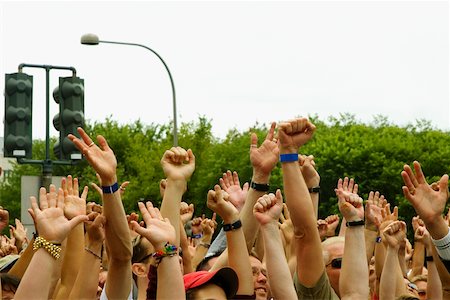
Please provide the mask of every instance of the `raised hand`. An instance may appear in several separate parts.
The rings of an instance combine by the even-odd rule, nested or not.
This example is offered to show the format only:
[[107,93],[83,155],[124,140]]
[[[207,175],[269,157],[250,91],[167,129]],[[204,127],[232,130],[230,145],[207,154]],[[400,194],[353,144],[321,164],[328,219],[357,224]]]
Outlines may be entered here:
[[286,204],[284,202],[283,205],[283,211],[281,215],[280,213],[280,218],[279,227],[282,234],[285,242],[289,242],[293,239],[294,235],[294,229],[292,221],[290,217],[290,214]]
[[299,162],[300,168],[306,184],[308,188],[312,188],[318,186],[320,182],[320,176],[315,168],[314,156],[310,155],[309,156],[303,155],[299,155]]
[[180,214],[181,220],[184,226],[188,221],[189,221],[192,219],[194,211],[194,204],[189,204],[189,205],[185,202],[181,202],[180,205]]
[[327,229],[326,236],[328,237],[332,237],[336,235],[335,233],[336,229],[339,224],[340,219],[338,215],[331,215],[325,218],[325,222],[327,223]]
[[399,207],[395,206],[393,211],[391,214],[390,205],[389,203],[385,205],[384,209],[381,210],[382,220],[382,221],[379,227],[380,232],[382,232],[387,226],[393,222],[398,220],[398,208]]
[[50,185],[50,191],[47,195],[45,188],[40,188],[40,208],[35,197],[30,197],[31,207],[28,211],[32,216],[36,224],[36,228],[40,236],[46,240],[53,243],[61,243],[66,238],[70,231],[72,229],[78,224],[88,219],[87,215],[79,215],[69,220],[64,216],[64,193],[61,188],[56,193],[56,188],[54,185]]
[[318,219],[317,222],[317,226],[319,233],[319,235],[322,241],[327,237],[328,225],[328,224],[325,220],[321,219]]
[[385,240],[388,246],[394,248],[398,250],[400,246],[400,245],[404,240],[406,236],[406,225],[404,222],[400,221],[394,221],[386,227],[383,231],[384,240]]
[[10,229],[10,237],[15,239],[16,240],[16,244],[19,251],[23,249],[24,244],[28,244],[29,241],[27,237],[27,230],[23,225],[19,219],[15,219],[15,228],[13,225],[9,225]]
[[280,144],[280,151],[283,155],[283,153],[298,153],[299,148],[308,142],[312,137],[316,128],[307,118],[299,118],[289,121],[280,123],[278,126],[278,136]]
[[77,177],[73,179],[70,174],[67,178],[63,177],[61,181],[61,187],[64,193],[64,213],[66,218],[70,220],[76,216],[81,215],[86,215],[86,200],[88,192],[88,188],[89,187],[85,186],[81,195],[79,195],[79,186]]
[[228,200],[227,194],[224,194],[219,185],[215,185],[214,190],[209,190],[207,197],[207,207],[216,213],[223,219],[225,223],[231,223],[239,219],[239,212],[235,206],[230,202]]
[[382,217],[381,212],[386,204],[387,204],[387,200],[377,191],[374,193],[372,190],[369,194],[368,199],[366,204],[365,215],[365,224],[366,228],[375,231],[377,231],[382,221]]
[[338,198],[338,203],[339,209],[343,216],[348,222],[353,221],[364,220],[364,209],[362,204],[363,202],[362,198],[358,196],[357,192],[358,190],[358,185],[354,183],[353,178],[349,180],[346,176],[343,181],[339,178],[337,189],[335,189],[336,194]]
[[407,199],[412,205],[421,218],[426,224],[433,223],[440,218],[445,208],[448,197],[448,175],[446,174],[442,176],[437,186],[439,190],[434,190],[426,181],[419,162],[415,161],[413,163],[415,172],[407,165],[404,166],[404,170],[401,174],[405,184],[402,188],[404,194]]
[[212,236],[212,235],[217,227],[216,217],[216,213],[214,213],[212,217],[212,219],[206,218],[201,221],[201,226],[203,234],[204,235],[208,236]]
[[256,134],[254,133],[251,134],[250,159],[253,169],[253,173],[256,177],[255,180],[259,180],[261,176],[262,180],[267,179],[273,169],[276,165],[278,161],[279,157],[279,151],[277,143],[274,139],[274,133],[276,124],[272,123],[268,133],[265,139],[262,144],[258,148],[258,139]]
[[419,216],[416,216],[412,218],[412,223],[411,221],[413,230],[415,233],[419,227],[424,226],[426,225],[424,224],[423,220],[421,220]]
[[258,199],[256,203],[253,208],[253,213],[258,222],[263,226],[271,223],[276,224],[281,215],[283,207],[283,201],[281,192],[278,188],[275,195],[273,193],[264,195]]
[[197,217],[192,220],[191,225],[192,234],[194,235],[201,234],[202,232],[201,223],[203,219],[202,217]]
[[158,250],[162,249],[166,243],[174,245],[176,241],[176,235],[174,227],[171,224],[168,218],[163,218],[160,212],[156,207],[155,209],[150,201],[145,204],[139,201],[138,205],[142,215],[144,221],[146,225],[146,228],[140,226],[136,221],[132,221],[133,230],[150,241],[155,249]]
[[180,147],[173,147],[169,150],[165,151],[165,152],[161,160],[161,164],[165,175],[169,180],[181,180],[188,181],[193,173],[195,169],[195,157],[191,149],[186,150]]
[[133,239],[138,235],[133,229],[133,227],[131,221],[133,221],[138,222],[139,218],[139,215],[133,212],[131,214],[127,215],[126,216],[128,225],[130,232],[131,239]]
[[104,241],[105,237],[105,230],[106,218],[102,215],[98,213],[94,212],[88,215],[88,220],[86,223],[90,226],[87,226],[87,235],[90,242],[102,243]]
[[8,226],[9,220],[9,212],[7,210],[0,206],[0,232],[6,227]]
[[229,197],[229,201],[240,211],[244,205],[247,194],[249,187],[248,181],[245,183],[241,189],[238,173],[235,170],[232,174],[230,170],[225,173],[223,173],[223,177],[218,180],[222,189],[228,193]]
[[69,133],[68,137],[75,145],[86,158],[89,163],[100,176],[102,179],[102,183],[108,186],[113,184],[118,181],[116,175],[117,161],[113,151],[109,146],[105,138],[101,135],[97,136],[97,140],[100,146],[100,147],[96,145],[83,129],[79,127],[77,130],[81,137],[80,139],[73,135]]

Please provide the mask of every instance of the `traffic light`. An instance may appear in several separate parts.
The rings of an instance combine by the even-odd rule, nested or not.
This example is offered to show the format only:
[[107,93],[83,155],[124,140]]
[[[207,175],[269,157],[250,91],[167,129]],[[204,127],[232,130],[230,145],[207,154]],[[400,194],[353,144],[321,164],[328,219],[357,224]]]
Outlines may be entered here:
[[77,127],[84,127],[84,80],[77,77],[60,77],[58,87],[53,91],[53,96],[57,104],[59,102],[59,113],[53,118],[53,123],[55,127],[60,133],[59,141],[54,146],[54,153],[59,159],[70,160],[82,159],[82,155],[75,146],[68,138],[68,134],[72,134],[78,137],[80,137],[77,131]]
[[32,158],[32,99],[33,77],[24,73],[14,73],[12,74],[5,74],[5,108],[4,131],[4,157]]

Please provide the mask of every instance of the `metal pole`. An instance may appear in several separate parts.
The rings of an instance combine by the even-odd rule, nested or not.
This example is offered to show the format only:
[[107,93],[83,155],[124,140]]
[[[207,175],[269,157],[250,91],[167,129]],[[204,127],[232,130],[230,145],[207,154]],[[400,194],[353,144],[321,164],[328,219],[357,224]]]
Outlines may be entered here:
[[157,52],[150,48],[144,45],[135,43],[120,42],[110,41],[104,41],[100,40],[97,42],[102,43],[116,44],[123,45],[128,45],[141,47],[146,49],[150,51],[156,55],[160,60],[163,64],[169,76],[170,81],[172,90],[173,106],[173,144],[174,146],[178,146],[177,125],[177,119],[176,100],[176,96],[174,83],[173,78],[169,69],[167,65],[163,59]]

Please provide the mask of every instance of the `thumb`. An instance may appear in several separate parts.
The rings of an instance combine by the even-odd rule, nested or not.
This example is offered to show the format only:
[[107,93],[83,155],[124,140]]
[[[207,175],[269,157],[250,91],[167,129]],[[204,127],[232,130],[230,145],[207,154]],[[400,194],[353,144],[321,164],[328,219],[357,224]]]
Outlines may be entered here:
[[132,228],[134,231],[142,236],[143,236],[143,234],[145,230],[145,228],[140,226],[136,221],[131,221],[131,224]]
[[195,166],[195,156],[192,151],[193,150],[189,149],[187,151],[189,162],[190,164],[194,164]]
[[275,197],[276,195],[277,204],[278,204],[282,205],[283,201],[282,194],[281,195],[281,190],[279,189],[277,189],[276,193]]
[[87,221],[89,219],[87,215],[79,215],[69,220],[69,225],[71,229],[72,229],[82,222]]
[[[444,195],[448,195],[448,182],[449,176],[446,174],[444,174],[441,178],[439,182],[439,189],[440,193]],[[447,198],[446,199],[447,201]]]

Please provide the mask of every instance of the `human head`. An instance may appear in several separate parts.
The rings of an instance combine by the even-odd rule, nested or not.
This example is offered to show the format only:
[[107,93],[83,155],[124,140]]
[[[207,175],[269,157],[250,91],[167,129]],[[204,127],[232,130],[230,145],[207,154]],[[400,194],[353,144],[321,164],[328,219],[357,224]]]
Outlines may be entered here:
[[2,289],[2,299],[14,299],[15,294],[20,283],[20,279],[10,274],[5,273],[1,273],[0,276],[1,283]]
[[238,278],[236,272],[231,268],[225,267],[213,272],[203,271],[199,271],[186,274],[183,278],[186,294],[186,299],[198,299],[211,298],[219,300],[222,299],[228,299],[234,297],[238,289]]
[[209,271],[214,264],[217,260],[217,258],[221,255],[220,251],[219,253],[215,253],[212,255],[207,256],[197,265],[196,270],[197,271]]
[[324,262],[326,267],[326,271],[331,285],[334,290],[338,296],[340,295],[339,290],[339,282],[341,267],[341,261],[343,256],[345,239],[344,237],[331,237],[322,242],[322,246]]
[[267,278],[267,274],[265,266],[262,263],[256,256],[252,255],[249,256],[252,269],[254,286],[254,291],[256,296],[256,300],[263,300],[267,299],[267,296],[269,292],[269,286]]
[[133,274],[133,278],[137,284],[138,282],[138,278],[146,280],[149,268],[151,256],[154,251],[152,244],[145,238],[140,237],[142,236],[137,236],[133,241],[132,270]]
[[427,275],[419,275],[412,278],[411,282],[415,284],[417,287],[417,293],[419,297],[420,300],[424,300],[427,299]]

